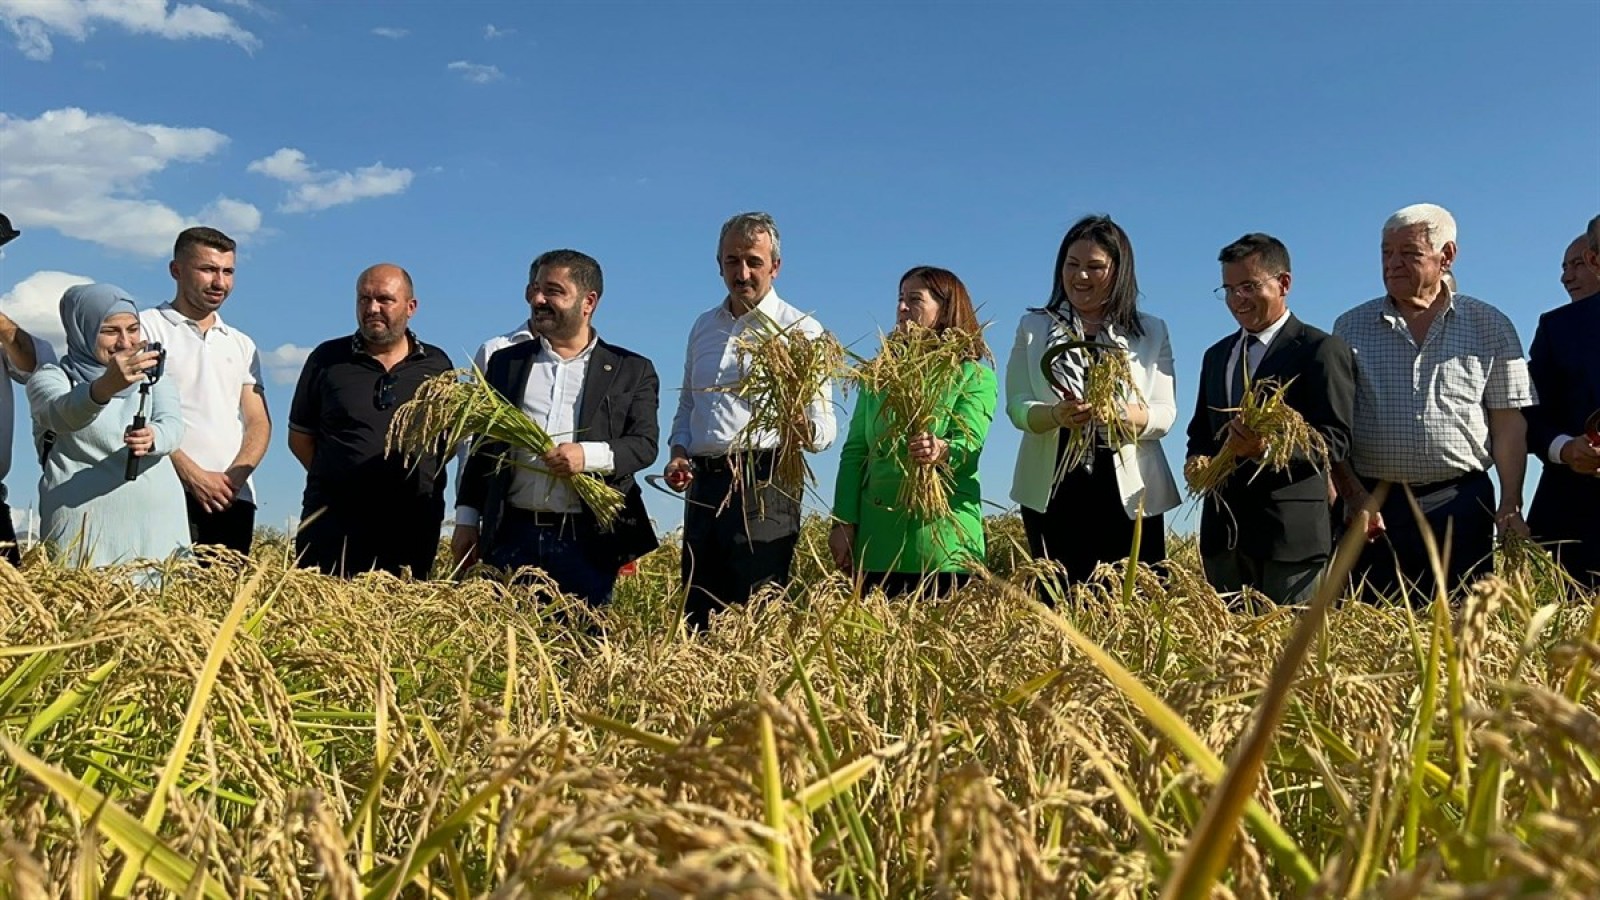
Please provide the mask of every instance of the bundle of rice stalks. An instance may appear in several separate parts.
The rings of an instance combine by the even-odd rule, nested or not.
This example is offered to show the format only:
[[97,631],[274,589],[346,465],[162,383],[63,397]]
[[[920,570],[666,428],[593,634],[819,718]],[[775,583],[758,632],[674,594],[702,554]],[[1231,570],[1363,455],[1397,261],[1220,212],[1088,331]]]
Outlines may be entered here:
[[1065,396],[1069,388],[1058,381],[1054,364],[1061,355],[1078,350],[1086,351],[1090,362],[1085,371],[1083,401],[1093,409],[1092,425],[1070,429],[1056,477],[1058,481],[1066,472],[1084,465],[1094,457],[1096,433],[1103,432],[1109,447],[1117,448],[1137,440],[1137,432],[1125,418],[1125,406],[1138,398],[1126,349],[1116,345],[1090,340],[1072,340],[1053,347],[1042,356],[1040,366],[1048,382]]
[[[914,464],[905,456],[905,444],[918,433],[931,432],[942,405],[961,379],[963,364],[984,354],[986,350],[981,334],[950,327],[940,332],[909,322],[884,337],[879,354],[871,360],[862,361],[847,375],[851,381],[880,397],[886,430],[895,436],[890,453],[904,474],[897,500],[898,506],[914,517],[928,522],[950,515],[949,495],[953,473],[947,459],[928,466]],[[966,427],[960,422],[953,422],[955,428]]]
[[[729,393],[748,404],[750,420],[734,439],[735,448],[759,447],[764,437],[777,436],[771,482],[787,495],[798,498],[806,485],[816,483],[804,453],[816,440],[808,413],[812,404],[825,395],[828,382],[841,374],[845,351],[830,332],[812,337],[800,331],[799,322],[783,328],[769,318],[761,317],[760,324],[746,329],[735,341],[734,346],[742,375],[736,383],[710,388],[715,391]],[[738,452],[730,456],[736,480],[748,484],[752,473],[744,470]]]
[[[556,445],[548,433],[490,385],[479,369],[446,371],[422,383],[413,399],[398,407],[386,438],[386,454],[400,453],[408,463],[428,455],[439,454],[442,448],[458,446],[463,439],[470,439],[474,446],[485,441],[499,441],[539,458]],[[601,528],[609,531],[624,502],[624,495],[594,475],[585,472],[569,478],[581,501],[593,511]],[[517,458],[515,454],[504,454],[499,463],[552,474]]]
[[[1270,469],[1275,472],[1282,472],[1296,456],[1311,457],[1325,472],[1329,463],[1325,438],[1310,426],[1300,414],[1286,403],[1284,396],[1293,379],[1280,383],[1276,379],[1266,378],[1249,384],[1238,408],[1224,411],[1235,413],[1246,427],[1265,440],[1266,450],[1257,470]],[[1209,496],[1221,488],[1241,463],[1229,445],[1225,444],[1214,457],[1198,457],[1185,465],[1185,475],[1191,494]]]

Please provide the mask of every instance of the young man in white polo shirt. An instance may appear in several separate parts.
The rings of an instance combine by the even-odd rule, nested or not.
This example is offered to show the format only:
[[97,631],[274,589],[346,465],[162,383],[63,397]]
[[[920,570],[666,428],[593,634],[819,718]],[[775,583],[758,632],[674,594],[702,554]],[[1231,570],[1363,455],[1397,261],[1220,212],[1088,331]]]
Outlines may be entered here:
[[169,271],[177,284],[174,300],[139,314],[146,341],[159,342],[167,349],[166,376],[179,388],[185,431],[179,450],[171,456],[185,490],[192,541],[196,544],[216,545],[247,555],[252,542],[256,509],[250,477],[264,455],[270,439],[270,421],[262,387],[259,354],[251,338],[224,322],[218,311],[232,291],[236,243],[224,233],[204,226],[184,230],[177,238]]

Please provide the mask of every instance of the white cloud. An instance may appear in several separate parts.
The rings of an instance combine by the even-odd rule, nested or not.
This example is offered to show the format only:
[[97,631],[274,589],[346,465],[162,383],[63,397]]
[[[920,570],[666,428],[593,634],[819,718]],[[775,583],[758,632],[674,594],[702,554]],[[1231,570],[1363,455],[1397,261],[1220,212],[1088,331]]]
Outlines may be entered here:
[[[91,114],[75,107],[48,111],[31,120],[0,116],[0,197],[5,197],[6,211],[20,227],[48,227],[70,237],[145,256],[159,257],[170,252],[172,238],[186,226],[217,223],[189,217],[146,195],[149,178],[175,164],[202,162],[225,147],[228,137],[207,127],[187,128],[130,122],[117,116]],[[260,227],[261,215],[251,204],[221,196],[202,212],[226,220],[222,226],[236,238],[247,237]]]
[[59,305],[63,293],[72,286],[92,283],[93,278],[59,271],[44,270],[36,272],[17,284],[0,297],[0,310],[35,338],[47,341],[55,348],[58,357],[65,352],[65,334],[61,324]]
[[477,84],[486,84],[502,79],[504,74],[496,66],[473,63],[460,60],[447,64],[447,70],[461,73],[467,81]]
[[52,37],[64,37],[83,43],[99,24],[116,26],[131,32],[175,40],[196,38],[229,41],[250,52],[261,45],[259,39],[226,14],[194,3],[177,2],[169,7],[169,0],[0,0],[0,19],[15,36],[18,48],[25,57],[37,61],[50,60],[54,49]]
[[320,170],[308,162],[303,152],[293,148],[282,148],[269,156],[249,163],[247,171],[266,176],[293,186],[280,208],[283,212],[303,212],[320,210],[361,200],[401,193],[408,188],[415,174],[410,170],[389,168],[380,163],[347,172]]
[[485,40],[493,40],[515,34],[516,28],[498,28],[493,24],[488,24],[485,28],[484,36]]
[[393,40],[398,40],[406,37],[409,33],[408,29],[386,26],[381,26],[371,29],[371,34],[381,37]]
[[290,343],[284,343],[274,350],[261,352],[261,361],[267,377],[275,384],[292,384],[296,382],[312,349],[308,347],[303,347]]

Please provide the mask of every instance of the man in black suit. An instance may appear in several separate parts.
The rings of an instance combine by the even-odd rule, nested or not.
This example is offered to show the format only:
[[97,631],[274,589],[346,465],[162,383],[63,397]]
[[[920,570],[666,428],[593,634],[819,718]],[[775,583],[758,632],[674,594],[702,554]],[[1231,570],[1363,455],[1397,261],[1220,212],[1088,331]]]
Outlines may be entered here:
[[1329,475],[1319,461],[1297,457],[1282,473],[1257,467],[1267,445],[1228,410],[1238,408],[1246,384],[1269,378],[1288,385],[1285,401],[1325,438],[1332,460],[1342,459],[1349,445],[1354,393],[1353,359],[1345,342],[1298,320],[1286,307],[1292,281],[1289,254],[1282,242],[1266,234],[1249,233],[1220,252],[1222,285],[1216,292],[1242,327],[1205,351],[1195,412],[1188,427],[1187,457],[1214,456],[1229,444],[1243,463],[1203,507],[1199,543],[1207,578],[1220,592],[1236,591],[1250,585],[1281,605],[1309,601],[1332,548]]
[[[564,591],[597,606],[610,601],[619,567],[658,547],[634,474],[652,464],[658,452],[658,377],[649,359],[599,339],[591,320],[603,291],[602,272],[595,259],[573,250],[555,250],[542,255],[532,263],[526,294],[536,338],[501,350],[490,357],[486,377],[492,386],[548,432],[557,444],[540,458],[506,458],[508,447],[491,442],[476,447],[469,457],[458,493],[452,551],[459,568],[480,559],[507,571],[529,565],[543,570]],[[610,531],[602,530],[593,512],[578,498],[569,477],[586,472],[598,475],[625,495],[625,504]]]
[[[1600,436],[1588,429],[1590,418],[1600,412],[1600,293],[1594,293],[1542,314],[1530,349],[1529,370],[1540,402],[1524,410],[1528,425],[1528,450],[1544,462],[1528,523],[1534,538],[1549,544],[1568,573],[1592,590],[1600,588]],[[1588,224],[1586,260],[1591,268],[1600,273],[1600,215]]]

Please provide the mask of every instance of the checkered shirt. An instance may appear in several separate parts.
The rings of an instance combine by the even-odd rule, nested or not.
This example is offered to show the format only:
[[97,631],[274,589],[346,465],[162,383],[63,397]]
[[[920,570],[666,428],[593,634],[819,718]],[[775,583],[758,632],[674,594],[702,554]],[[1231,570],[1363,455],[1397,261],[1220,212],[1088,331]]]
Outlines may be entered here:
[[1346,312],[1336,321],[1333,333],[1347,342],[1354,352],[1357,384],[1350,461],[1357,473],[1368,478],[1416,484],[1437,482],[1488,469],[1492,464],[1487,410],[1529,407],[1537,402],[1520,340],[1510,320],[1493,306],[1467,295],[1454,293],[1432,324],[1419,349],[1406,323],[1386,296],[1377,298]]

